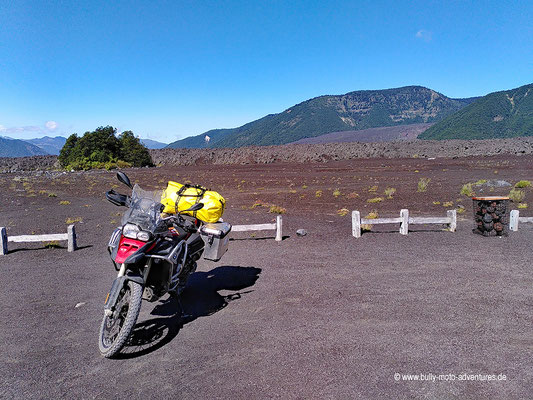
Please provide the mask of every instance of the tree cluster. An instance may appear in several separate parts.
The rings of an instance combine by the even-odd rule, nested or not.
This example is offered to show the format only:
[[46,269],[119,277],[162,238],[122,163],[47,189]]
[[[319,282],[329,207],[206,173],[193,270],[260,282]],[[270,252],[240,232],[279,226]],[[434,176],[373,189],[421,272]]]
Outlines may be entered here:
[[96,128],[96,131],[86,132],[81,138],[76,134],[70,135],[60,152],[58,159],[62,166],[67,169],[84,170],[95,168],[104,168],[109,169],[116,168],[153,166],[152,160],[147,148],[134,135],[132,131],[124,131],[117,138],[117,130],[110,126]]

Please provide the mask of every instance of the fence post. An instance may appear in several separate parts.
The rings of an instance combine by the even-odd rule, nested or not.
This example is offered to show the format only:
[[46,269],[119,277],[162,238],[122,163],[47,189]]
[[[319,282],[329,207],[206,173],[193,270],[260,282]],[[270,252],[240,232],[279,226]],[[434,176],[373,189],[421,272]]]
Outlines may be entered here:
[[361,223],[360,212],[358,211],[352,211],[352,235],[356,238],[362,237],[361,236]]
[[0,255],[7,255],[8,251],[8,245],[7,232],[5,227],[0,227]]
[[450,218],[450,222],[448,225],[449,231],[454,232],[456,231],[457,219],[457,213],[455,209],[453,210],[448,210],[447,213],[447,217]]
[[282,216],[278,215],[276,218],[276,235],[275,240],[278,241],[282,241]]
[[400,214],[400,218],[402,219],[400,227],[400,234],[405,235],[409,234],[408,233],[409,213],[408,209],[401,209]]
[[76,250],[77,246],[76,239],[75,226],[73,225],[69,225],[67,229],[68,239],[68,252],[72,252]]
[[519,210],[512,210],[510,213],[510,217],[509,230],[512,231],[516,231],[518,230],[519,214]]

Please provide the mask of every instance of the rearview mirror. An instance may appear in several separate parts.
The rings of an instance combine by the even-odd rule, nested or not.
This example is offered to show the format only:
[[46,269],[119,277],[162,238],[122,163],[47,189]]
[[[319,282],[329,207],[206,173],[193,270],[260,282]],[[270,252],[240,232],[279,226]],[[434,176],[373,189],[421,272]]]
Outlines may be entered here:
[[133,184],[132,186],[131,182],[125,173],[124,173],[120,171],[118,172],[117,173],[117,179],[121,182],[127,186],[131,189],[133,189]]

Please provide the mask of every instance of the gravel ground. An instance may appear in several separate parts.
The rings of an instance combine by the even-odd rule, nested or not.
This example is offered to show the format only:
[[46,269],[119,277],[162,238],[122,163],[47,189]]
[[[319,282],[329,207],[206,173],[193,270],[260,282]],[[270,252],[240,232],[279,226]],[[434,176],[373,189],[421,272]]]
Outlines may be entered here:
[[[404,206],[421,214],[444,213],[445,208],[427,202],[434,198],[458,198],[458,185],[498,172],[499,179],[532,179],[531,160],[528,156],[474,160],[401,160],[384,166],[380,160],[302,166],[279,164],[263,167],[192,167],[127,171],[144,186],[160,187],[168,177],[184,179],[195,174],[229,198],[225,220],[236,224],[267,222],[273,218],[263,206],[251,207],[257,196],[288,208],[284,220],[285,241],[275,243],[269,232],[233,235],[229,251],[219,263],[202,261],[190,281],[182,300],[189,317],[183,319],[176,315],[177,305],[171,301],[144,304],[132,343],[121,360],[105,360],[98,354],[97,339],[103,303],[115,274],[105,249],[109,234],[118,223],[121,210],[104,201],[101,192],[115,182],[109,172],[61,174],[0,174],[0,226],[7,226],[9,234],[56,233],[66,229],[66,218],[82,218],[76,223],[81,249],[69,254],[64,248],[46,249],[40,244],[12,244],[8,255],[0,257],[3,287],[0,298],[3,308],[0,333],[0,398],[176,398],[215,399],[284,398],[423,399],[528,399],[533,389],[532,350],[533,275],[531,269],[533,225],[523,224],[518,231],[501,238],[486,238],[472,234],[471,204],[459,222],[457,233],[444,232],[441,226],[418,226],[407,236],[400,236],[395,226],[384,226],[357,239],[352,237],[349,216],[341,217],[334,212],[339,205],[365,210],[366,195],[348,201],[345,194],[353,190],[362,193],[377,182],[380,192],[387,184],[398,186],[397,198],[370,207],[378,207],[381,214],[396,215]],[[405,374],[456,374],[456,381],[403,381]],[[502,381],[459,381],[460,374],[506,375]],[[426,194],[400,188],[415,187],[421,173],[433,179]],[[344,194],[336,199],[327,188],[340,185]],[[294,232],[304,227],[309,235],[299,238]],[[319,199],[313,195],[319,186],[325,191]]]

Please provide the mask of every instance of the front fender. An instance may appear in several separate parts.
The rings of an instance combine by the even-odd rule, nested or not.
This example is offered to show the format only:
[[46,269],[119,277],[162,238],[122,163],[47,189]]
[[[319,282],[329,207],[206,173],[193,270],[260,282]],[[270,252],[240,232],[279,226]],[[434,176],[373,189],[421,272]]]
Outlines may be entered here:
[[113,281],[111,289],[106,299],[104,307],[104,312],[108,311],[113,312],[115,307],[121,290],[126,285],[128,281],[133,281],[144,287],[144,281],[142,276],[133,274],[127,275],[118,277]]

